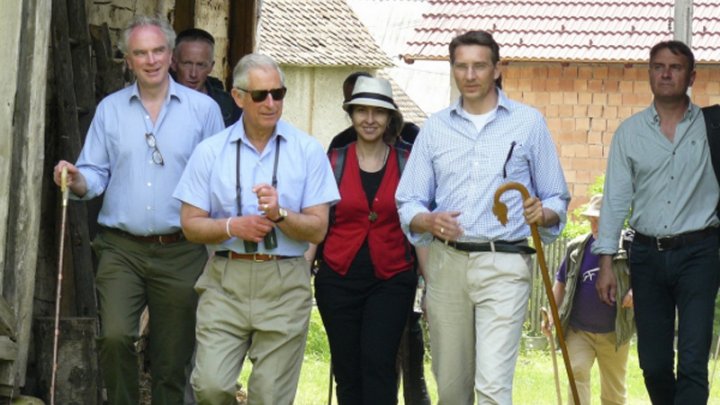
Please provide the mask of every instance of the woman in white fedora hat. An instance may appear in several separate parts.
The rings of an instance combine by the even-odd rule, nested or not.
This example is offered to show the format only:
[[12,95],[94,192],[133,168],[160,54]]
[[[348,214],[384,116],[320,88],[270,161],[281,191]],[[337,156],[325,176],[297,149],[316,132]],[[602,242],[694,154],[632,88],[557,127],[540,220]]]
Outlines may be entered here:
[[380,78],[359,77],[351,97],[343,104],[358,135],[357,141],[343,148],[331,150],[329,154],[342,199],[334,208],[327,236],[323,247],[321,264],[315,282],[315,296],[329,339],[339,404],[397,404],[396,357],[401,336],[413,302],[417,280],[413,250],[401,230],[394,196],[408,152],[392,147],[404,122],[393,100],[391,87],[388,81]]

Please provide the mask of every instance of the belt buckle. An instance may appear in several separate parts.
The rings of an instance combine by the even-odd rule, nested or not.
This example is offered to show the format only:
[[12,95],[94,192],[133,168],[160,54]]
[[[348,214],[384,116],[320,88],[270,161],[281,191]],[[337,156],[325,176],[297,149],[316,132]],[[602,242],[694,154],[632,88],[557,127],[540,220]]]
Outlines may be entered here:
[[253,254],[253,261],[256,263],[263,263],[263,262],[272,260],[273,256],[274,255],[267,255],[263,254],[261,255],[267,256],[268,259],[267,260],[259,259],[258,257],[262,254],[254,253]]
[[663,246],[663,239],[666,239],[664,238],[656,238],[656,246],[658,251],[661,252],[666,250]]

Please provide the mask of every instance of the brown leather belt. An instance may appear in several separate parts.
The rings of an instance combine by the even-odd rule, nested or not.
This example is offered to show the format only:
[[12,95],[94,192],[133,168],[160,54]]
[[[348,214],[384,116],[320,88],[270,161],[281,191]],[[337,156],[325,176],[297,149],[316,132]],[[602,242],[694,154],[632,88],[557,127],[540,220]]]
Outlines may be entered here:
[[131,239],[138,242],[145,243],[152,243],[164,245],[174,243],[185,240],[185,237],[182,231],[174,232],[176,233],[157,235],[151,235],[145,236],[135,235],[125,231],[116,228],[102,227],[103,230]]
[[710,227],[697,231],[693,231],[665,237],[652,237],[635,231],[634,238],[634,242],[635,242],[645,245],[652,245],[656,246],[658,251],[662,251],[676,249],[688,245],[697,243],[705,239],[718,232],[718,228]]
[[265,262],[275,260],[280,260],[294,258],[291,256],[285,256],[275,255],[260,253],[237,253],[233,251],[216,251],[215,254],[219,256],[227,258],[233,260],[247,260],[257,262]]

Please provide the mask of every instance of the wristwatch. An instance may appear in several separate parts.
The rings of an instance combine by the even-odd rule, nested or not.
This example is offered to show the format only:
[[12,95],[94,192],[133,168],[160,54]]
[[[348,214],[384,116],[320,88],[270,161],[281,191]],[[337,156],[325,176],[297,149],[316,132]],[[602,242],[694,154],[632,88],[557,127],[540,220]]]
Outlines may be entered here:
[[281,207],[279,207],[278,210],[279,215],[277,219],[273,220],[271,218],[271,221],[275,223],[279,223],[283,221],[288,215],[288,214],[287,210]]

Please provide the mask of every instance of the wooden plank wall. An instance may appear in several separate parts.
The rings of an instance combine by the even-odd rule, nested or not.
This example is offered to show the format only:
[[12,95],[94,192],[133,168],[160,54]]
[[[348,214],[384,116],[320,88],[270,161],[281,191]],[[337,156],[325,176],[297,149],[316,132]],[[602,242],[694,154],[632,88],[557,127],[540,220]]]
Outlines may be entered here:
[[6,248],[0,252],[0,262],[2,273],[2,296],[14,308],[17,325],[14,338],[18,346],[18,354],[13,369],[15,387],[24,385],[30,337],[39,228],[41,184],[44,152],[45,99],[48,58],[49,31],[52,3],[44,0],[26,0],[22,2],[8,2],[0,11],[0,37],[3,43],[0,47],[0,55],[11,71],[0,84],[0,190],[0,217],[7,218],[7,222],[0,223],[0,244]]

